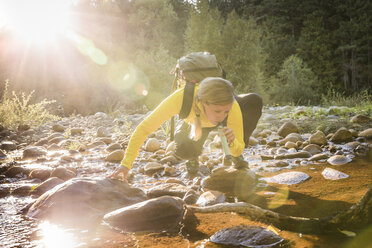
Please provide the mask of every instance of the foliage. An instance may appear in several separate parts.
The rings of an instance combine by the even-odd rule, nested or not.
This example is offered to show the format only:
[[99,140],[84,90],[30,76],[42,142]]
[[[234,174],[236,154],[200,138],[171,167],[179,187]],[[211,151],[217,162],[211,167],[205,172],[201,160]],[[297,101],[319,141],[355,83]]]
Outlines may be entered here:
[[372,95],[366,90],[354,94],[350,96],[346,96],[343,94],[339,92],[334,89],[329,89],[327,93],[322,95],[322,99],[321,101],[322,105],[327,106],[345,106],[354,109],[354,113],[359,112],[357,113],[366,114],[372,114]]
[[54,100],[47,100],[45,99],[37,103],[31,103],[31,99],[33,95],[33,91],[29,94],[22,92],[17,94],[15,91],[10,92],[8,88],[9,86],[8,80],[5,84],[5,88],[2,99],[0,105],[0,122],[4,127],[11,128],[16,128],[20,125],[26,124],[35,127],[37,127],[46,122],[49,121],[58,119],[58,117],[49,113],[47,106],[55,102]]
[[[319,103],[321,94],[323,104],[334,101],[349,101],[358,100],[358,93],[367,92],[371,93],[372,79],[371,46],[372,2],[367,0],[349,1],[290,0],[278,1],[251,1],[231,0],[227,1],[213,0],[206,1],[198,0],[191,1],[175,0],[123,0],[117,1],[95,0],[83,0],[73,5],[77,25],[74,31],[107,56],[107,65],[97,65],[86,56],[79,53],[79,48],[69,37],[61,41],[54,52],[47,49],[28,49],[24,46],[18,46],[5,32],[0,32],[0,43],[5,44],[0,56],[0,81],[9,78],[14,78],[15,89],[22,91],[34,90],[37,98],[47,95],[61,103],[66,113],[76,112],[86,114],[122,106],[128,98],[129,104],[145,104],[152,109],[168,94],[172,79],[169,73],[178,58],[190,52],[207,51],[215,54],[227,72],[227,78],[232,81],[238,93],[249,92],[257,92],[263,96],[266,104],[312,104]],[[122,79],[127,75],[131,75],[132,68],[142,76],[133,81]],[[138,84],[144,85],[148,91],[148,96],[137,96]],[[123,85],[132,88],[123,90]],[[334,95],[326,91],[333,89]],[[370,106],[366,101],[364,107]],[[18,99],[22,103],[22,95]]]
[[284,61],[282,68],[276,76],[272,78],[268,87],[268,90],[272,100],[279,103],[288,103],[290,100],[296,104],[316,104],[319,100],[319,95],[318,90],[320,86],[318,80],[314,74],[298,56],[292,55]]

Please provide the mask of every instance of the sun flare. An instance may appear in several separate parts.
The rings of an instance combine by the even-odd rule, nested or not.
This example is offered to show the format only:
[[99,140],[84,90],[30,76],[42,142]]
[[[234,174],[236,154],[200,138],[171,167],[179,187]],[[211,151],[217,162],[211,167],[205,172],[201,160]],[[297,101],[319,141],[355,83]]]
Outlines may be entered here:
[[14,32],[19,36],[28,41],[41,43],[53,41],[61,34],[64,33],[69,24],[70,15],[69,10],[71,1],[57,0],[2,0],[0,4],[0,28],[3,26]]

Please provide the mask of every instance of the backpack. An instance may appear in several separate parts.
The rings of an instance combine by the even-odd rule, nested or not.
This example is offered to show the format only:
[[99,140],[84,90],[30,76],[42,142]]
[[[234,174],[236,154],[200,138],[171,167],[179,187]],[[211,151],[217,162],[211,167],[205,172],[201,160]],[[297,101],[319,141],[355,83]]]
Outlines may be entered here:
[[[209,77],[220,77],[225,78],[225,73],[221,66],[218,62],[215,55],[208,52],[195,52],[184,56],[179,59],[178,60],[174,70],[170,73],[175,75],[175,76],[172,88],[172,93],[182,86],[185,86],[184,91],[184,95],[181,109],[179,114],[179,118],[182,119],[186,118],[189,114],[191,109],[194,96],[194,89],[196,84],[200,83],[204,78]],[[171,126],[170,135],[171,142],[174,138],[174,117],[172,117],[170,125]]]

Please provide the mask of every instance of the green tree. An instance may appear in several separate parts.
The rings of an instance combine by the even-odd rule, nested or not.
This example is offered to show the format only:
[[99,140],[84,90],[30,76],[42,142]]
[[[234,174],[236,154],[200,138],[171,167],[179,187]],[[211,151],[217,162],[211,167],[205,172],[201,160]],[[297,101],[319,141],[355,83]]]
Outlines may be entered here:
[[207,51],[212,53],[216,53],[221,47],[221,35],[222,27],[223,23],[218,10],[210,10],[207,1],[198,1],[194,8],[191,11],[190,17],[188,21],[187,26],[185,33],[185,40],[186,52]]
[[226,24],[223,27],[222,38],[222,47],[217,54],[227,73],[227,78],[235,85],[238,92],[253,92],[251,91],[262,93],[261,85],[262,83],[262,70],[264,59],[264,57],[260,41],[261,33],[252,19],[247,20],[241,17],[234,11],[227,16]]
[[331,33],[326,29],[323,16],[321,12],[314,12],[308,16],[306,21],[304,23],[304,27],[301,32],[301,35],[298,42],[297,49],[299,55],[318,77],[324,87],[321,87],[322,93],[326,93],[327,89],[332,88],[337,78],[338,68],[335,62],[336,57],[335,55]]
[[285,60],[283,64],[282,68],[276,76],[271,79],[271,87],[269,88],[269,92],[272,102],[273,103],[277,103],[284,104],[288,103],[301,104],[316,104],[320,99],[318,90],[320,85],[318,80],[314,73],[307,66],[302,60],[302,59],[295,55],[292,55]]

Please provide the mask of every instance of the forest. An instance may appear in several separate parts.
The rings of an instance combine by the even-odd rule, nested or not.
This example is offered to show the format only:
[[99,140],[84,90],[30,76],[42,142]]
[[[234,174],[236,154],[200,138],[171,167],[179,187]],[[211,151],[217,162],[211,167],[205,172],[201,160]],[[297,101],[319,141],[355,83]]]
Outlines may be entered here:
[[[78,0],[71,3],[66,10],[68,22],[60,32],[55,32],[51,40],[43,36],[52,30],[57,31],[59,27],[53,23],[54,9],[25,3],[16,7],[2,6],[0,16],[0,77],[2,92],[8,83],[12,90],[28,92],[35,90],[36,99],[46,98],[56,100],[65,115],[74,113],[89,114],[99,111],[109,112],[115,108],[145,105],[151,109],[170,93],[173,77],[170,73],[179,58],[191,52],[206,51],[215,54],[227,74],[227,79],[234,83],[237,93],[255,92],[263,96],[265,105],[328,105],[336,98],[369,99],[372,81],[371,55],[372,29],[372,2],[367,0],[348,1],[294,0],[211,0],[207,1],[161,0]],[[24,15],[25,24],[18,23],[18,30],[6,24],[6,19],[10,20],[10,12]],[[44,31],[37,30],[32,21],[38,17],[43,24]],[[55,12],[63,13],[61,9]]]

